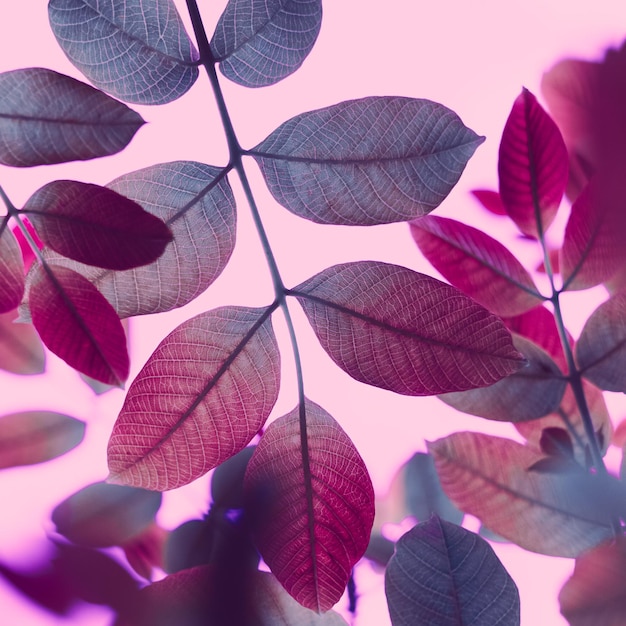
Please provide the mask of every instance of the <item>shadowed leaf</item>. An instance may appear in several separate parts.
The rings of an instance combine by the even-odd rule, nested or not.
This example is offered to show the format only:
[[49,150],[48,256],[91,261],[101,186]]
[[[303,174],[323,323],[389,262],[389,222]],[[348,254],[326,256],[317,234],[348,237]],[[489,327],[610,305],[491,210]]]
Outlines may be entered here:
[[0,315],[0,369],[16,374],[27,375],[42,374],[45,370],[46,356],[40,337],[31,324],[13,322],[18,315],[16,310]]
[[7,226],[7,217],[0,224],[0,314],[6,313],[11,311],[17,307],[23,297],[25,284],[23,260],[19,245],[15,237],[11,231]]
[[293,213],[317,223],[357,225],[367,225],[406,221],[427,214],[439,205],[457,182],[467,162],[483,139],[465,126],[454,112],[439,104],[430,101],[398,97],[368,97],[301,114],[284,123],[261,143],[248,153],[255,158],[275,199]]
[[478,200],[483,207],[493,214],[501,216],[507,215],[506,211],[502,203],[499,192],[494,190],[480,189],[471,190],[472,195]]

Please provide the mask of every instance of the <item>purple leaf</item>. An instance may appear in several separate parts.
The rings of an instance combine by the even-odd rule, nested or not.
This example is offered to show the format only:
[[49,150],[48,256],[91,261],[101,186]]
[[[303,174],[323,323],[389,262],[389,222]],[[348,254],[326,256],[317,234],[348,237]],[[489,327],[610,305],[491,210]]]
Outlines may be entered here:
[[455,220],[429,215],[410,222],[411,233],[421,252],[438,271],[452,284],[497,315],[504,316],[512,316],[520,314],[534,307],[542,300],[529,274],[517,259],[500,243],[481,231]]
[[104,268],[122,270],[151,263],[161,255],[168,243],[172,241],[172,234],[167,226],[159,219],[148,213],[137,203],[109,189],[97,185],[67,180],[60,180],[49,183],[34,193],[27,202],[23,210],[29,217],[42,240],[59,254],[80,262]]
[[441,203],[457,182],[467,162],[483,139],[465,126],[454,112],[439,104],[430,101],[399,97],[368,97],[301,114],[284,123],[261,143],[248,153],[255,158],[275,199],[293,213],[317,223],[357,225],[368,225],[405,221],[427,214]]
[[477,199],[484,208],[495,215],[507,215],[498,191],[483,189],[471,190],[472,195]]
[[180,97],[190,89],[198,75],[198,55],[185,30],[173,0],[124,0],[123,5],[113,0],[50,0],[48,7],[50,24],[57,41],[71,62],[97,87],[125,101],[142,104],[164,104]]
[[506,123],[500,144],[498,168],[501,198],[508,214],[523,234],[538,238],[552,223],[562,198],[568,178],[568,159],[566,147],[557,126],[539,104],[533,94],[524,89],[515,102]]
[[21,301],[24,293],[25,280],[24,275],[24,266],[19,244],[11,231],[7,226],[7,218],[0,222],[0,314],[9,312],[16,308]]
[[179,326],[162,341],[130,387],[123,407],[113,429],[108,448],[109,481],[113,482],[162,491],[176,488],[195,480],[245,447],[264,424],[277,398],[280,374],[280,358],[270,318],[273,307],[261,309],[230,306],[206,312],[188,320]]
[[[368,544],[374,517],[374,492],[365,464],[349,437],[329,414],[316,404],[307,400],[305,406],[300,406],[270,424],[261,439],[248,465],[245,478],[246,510],[251,512],[253,537],[261,555],[283,587],[302,605],[318,612],[324,612],[333,607],[343,594],[353,566],[363,556]],[[305,417],[308,454],[302,448],[300,421]]]
[[46,356],[41,339],[31,324],[13,322],[19,314],[14,310],[0,315],[0,369],[16,374],[27,375],[41,374],[45,370]]
[[321,344],[338,366],[359,381],[407,395],[430,395],[487,386],[516,371],[523,365],[523,359],[513,346],[510,335],[499,318],[492,314],[455,288],[435,279],[400,266],[371,261],[338,264],[305,281],[289,293],[299,300]]
[[217,24],[211,43],[211,49],[224,76],[238,84],[248,87],[261,87],[274,84],[296,71],[302,64],[314,45],[320,30],[322,18],[322,5],[320,0],[231,0],[227,5]]

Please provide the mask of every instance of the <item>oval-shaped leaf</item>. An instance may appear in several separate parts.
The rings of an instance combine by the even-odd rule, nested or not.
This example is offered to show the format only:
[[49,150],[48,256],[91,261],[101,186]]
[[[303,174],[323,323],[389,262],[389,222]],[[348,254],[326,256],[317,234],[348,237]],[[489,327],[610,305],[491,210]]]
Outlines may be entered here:
[[465,126],[456,114],[442,105],[426,100],[397,97],[368,97],[301,114],[284,123],[261,143],[248,153],[255,158],[275,199],[293,213],[318,223],[357,225],[367,225],[406,221],[427,214],[440,204],[457,182],[467,162],[484,139]]
[[491,213],[495,215],[503,216],[507,214],[498,191],[483,189],[471,190],[472,195],[479,201],[481,205]]
[[[248,465],[245,478],[246,510],[251,511],[253,537],[261,555],[283,587],[302,605],[318,612],[328,611],[342,596],[354,565],[363,555],[367,547],[374,518],[374,491],[365,464],[349,437],[326,411],[307,399],[305,406],[300,406],[270,424],[261,439]],[[306,420],[307,451],[303,449],[300,422]]]
[[129,371],[129,361],[124,330],[115,311],[89,281],[72,270],[56,266],[38,266],[34,270],[28,296],[33,323],[47,347],[71,366],[95,379],[108,384],[120,386],[127,378]]
[[335,363],[355,379],[368,384],[408,395],[430,395],[487,386],[518,370],[523,364],[523,357],[514,349],[510,334],[499,319],[455,288],[435,279],[400,266],[371,261],[339,264],[323,271],[289,292],[299,300],[320,342]]
[[410,222],[411,233],[421,252],[436,269],[453,285],[458,288],[497,315],[508,316],[518,315],[536,306],[542,300],[529,273],[505,246],[481,231],[452,219],[429,215]]
[[528,550],[554,556],[574,557],[611,536],[611,514],[604,499],[604,493],[598,488],[592,476],[581,471],[561,474],[529,471],[530,467],[544,457],[541,453],[513,441],[480,433],[461,432],[428,444],[444,490],[457,506],[468,513],[477,516],[489,529]]
[[97,87],[127,102],[143,104],[163,104],[177,99],[189,90],[198,76],[198,55],[185,30],[173,0],[126,0],[121,4],[115,0],[49,0],[48,10],[51,28],[59,44],[71,62]]
[[137,203],[108,188],[92,184],[68,180],[58,180],[45,185],[33,194],[23,208],[43,241],[59,254],[80,262],[108,269],[123,270],[151,263],[161,255],[168,243],[172,241],[172,234],[166,224],[146,211]]
[[290,75],[300,67],[312,48],[320,31],[322,18],[322,0],[230,0],[219,20],[211,42],[211,49],[224,76],[238,84],[248,87],[261,87],[271,85]]
[[564,141],[555,123],[543,109],[532,93],[524,89],[515,101],[505,126],[500,144],[498,165],[500,196],[508,214],[523,234],[538,238],[552,223],[562,198],[568,178],[568,156]]
[[0,314],[9,312],[17,307],[21,301],[23,296],[25,287],[24,266],[19,244],[11,231],[7,226],[7,216],[0,224]]
[[261,309],[230,306],[209,311],[184,322],[162,341],[130,387],[123,407],[114,426],[108,447],[109,481],[162,491],[179,487],[198,478],[245,447],[264,424],[277,398],[280,375],[280,358],[270,318],[273,307]]
[[72,78],[44,68],[26,68],[0,74],[0,163],[11,166],[22,167],[92,159],[117,153],[127,146],[137,131],[145,122],[139,114],[93,87]]
[[41,463],[59,457],[77,446],[83,440],[85,429],[85,423],[69,416],[49,411],[33,411],[6,415],[0,418],[0,469],[11,467]]
[[520,626],[520,601],[517,587],[489,544],[479,536],[459,526],[433,516],[429,521],[418,524],[400,538],[385,573],[385,589],[392,626],[454,626],[498,624],[504,626]]
[[0,315],[0,369],[16,374],[27,375],[41,374],[45,370],[46,358],[44,349],[40,337],[31,324],[21,323],[16,323],[15,319],[19,316],[15,310]]

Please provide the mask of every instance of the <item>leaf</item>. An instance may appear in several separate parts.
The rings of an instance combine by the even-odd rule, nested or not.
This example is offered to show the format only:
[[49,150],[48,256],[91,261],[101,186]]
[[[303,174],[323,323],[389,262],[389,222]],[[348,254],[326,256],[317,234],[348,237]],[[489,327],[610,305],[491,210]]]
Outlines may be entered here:
[[393,626],[462,626],[472,624],[496,624],[504,626],[520,626],[520,602],[517,587],[489,544],[477,535],[461,527],[433,516],[429,521],[418,524],[400,538],[385,573],[385,591]]
[[410,222],[411,233],[421,252],[436,269],[452,284],[497,315],[504,316],[512,316],[520,314],[536,306],[542,300],[530,275],[516,258],[499,242],[479,230],[455,220],[429,215]]
[[280,375],[280,357],[270,319],[274,306],[261,309],[229,306],[202,313],[180,325],[161,342],[130,387],[125,402],[114,426],[108,447],[109,482],[113,482],[162,491],[177,488],[198,478],[244,448],[264,424],[277,398]]
[[564,193],[568,175],[568,157],[566,147],[557,126],[528,90],[524,89],[515,101],[505,126],[500,144],[498,168],[501,198],[508,214],[523,234],[533,237],[540,237],[552,223]]
[[369,225],[405,221],[427,214],[439,205],[457,182],[468,160],[484,139],[465,126],[454,112],[439,104],[430,101],[399,97],[368,97],[301,114],[284,123],[260,144],[247,153],[255,158],[274,198],[293,213],[318,223],[357,225]]
[[24,167],[92,159],[117,153],[127,146],[137,131],[145,122],[139,114],[93,87],[72,78],[45,68],[27,68],[0,73],[0,163],[11,166]]
[[557,410],[566,388],[567,382],[556,364],[546,352],[528,339],[518,335],[513,335],[514,347],[523,354],[527,361],[525,367],[488,387],[439,395],[440,400],[460,411],[492,420],[516,422],[536,419]]
[[7,226],[7,217],[0,224],[0,314],[9,312],[16,308],[21,301],[24,293],[25,280],[24,275],[24,266],[19,244],[11,231]]
[[33,323],[47,347],[71,366],[95,379],[105,383],[120,386],[128,377],[129,361],[123,328],[115,312],[89,281],[69,269],[56,266],[37,266],[34,271],[28,296]]
[[481,205],[491,213],[495,215],[507,215],[498,191],[483,189],[471,190],[472,195],[479,201]]
[[125,0],[123,4],[112,0],[49,0],[48,10],[51,28],[60,46],[71,62],[97,87],[127,102],[154,105],[167,103],[180,97],[190,89],[198,75],[198,55],[186,32],[173,0]]
[[217,506],[226,509],[243,509],[244,505],[244,477],[247,466],[256,446],[248,446],[218,466],[215,470],[211,478],[211,498],[213,503],[213,507]]
[[0,469],[40,463],[56,458],[75,448],[83,440],[85,429],[85,423],[66,415],[48,411],[30,411],[10,414],[0,417]]
[[104,268],[120,270],[132,268],[150,263],[158,258],[172,239],[172,233],[163,222],[145,211],[139,204],[105,187],[69,180],[58,180],[45,185],[33,194],[23,208],[43,241],[59,254],[80,262]]
[[[245,478],[244,491],[247,503],[246,510],[250,512],[253,538],[264,560],[283,587],[303,606],[318,612],[328,611],[342,596],[354,565],[363,556],[368,544],[374,517],[374,491],[366,466],[349,437],[326,411],[308,399],[304,406],[300,406],[270,424],[261,439],[248,465]],[[300,421],[305,418],[308,455],[302,447]]]
[[14,323],[18,311],[14,310],[0,315],[0,369],[16,374],[25,375],[32,375],[44,373],[46,359],[43,345],[39,336],[32,325],[21,323]]
[[216,61],[220,62],[220,69],[225,76],[236,83],[248,87],[261,87],[274,84],[296,71],[311,51],[319,33],[322,19],[322,5],[320,0],[230,0],[219,20],[210,45]]
[[338,264],[326,269],[289,292],[300,302],[319,340],[334,362],[356,380],[407,395],[429,395],[489,385],[519,369],[524,362],[512,344],[510,335],[498,318],[450,285],[400,266],[371,261]]
[[454,434],[429,444],[443,488],[454,503],[465,512],[477,517],[494,532],[531,551],[554,556],[575,557],[611,536],[610,512],[593,476],[583,473],[551,474],[528,471],[529,467],[544,457],[541,453],[512,441],[479,433],[464,432]]

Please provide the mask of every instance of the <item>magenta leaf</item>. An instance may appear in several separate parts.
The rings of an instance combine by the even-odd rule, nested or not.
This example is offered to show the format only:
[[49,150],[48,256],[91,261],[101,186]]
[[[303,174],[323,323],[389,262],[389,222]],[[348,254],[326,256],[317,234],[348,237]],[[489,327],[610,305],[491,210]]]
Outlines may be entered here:
[[137,203],[108,188],[92,184],[66,180],[59,180],[47,184],[34,193],[27,202],[23,210],[29,217],[42,240],[58,253],[74,260],[103,268],[122,270],[150,263],[158,258],[172,239],[172,234],[166,224],[146,211]]
[[114,426],[108,447],[109,481],[161,491],[177,488],[198,478],[244,448],[264,424],[277,398],[280,375],[280,358],[270,318],[274,306],[260,309],[231,306],[206,312],[188,320],[179,326],[162,341],[130,387],[123,407]]
[[484,139],[465,126],[456,114],[442,105],[430,101],[399,97],[368,97],[301,114],[284,123],[261,143],[248,153],[255,158],[275,199],[293,213],[317,223],[357,225],[369,225],[405,221],[427,214],[441,203],[457,182],[467,162]]
[[562,198],[568,178],[568,157],[565,145],[557,126],[528,90],[524,89],[515,101],[505,126],[500,144],[498,168],[501,198],[507,212],[522,233],[532,237],[538,237],[544,233],[553,221]]
[[44,68],[28,68],[0,73],[0,163],[11,166],[22,167],[92,159],[117,153],[127,146],[144,121],[141,116],[124,105],[96,89],[71,77]]
[[0,469],[11,467],[41,463],[58,457],[73,449],[82,441],[85,430],[85,423],[69,416],[49,411],[29,411],[31,412],[16,413],[0,417]]
[[392,626],[416,626],[421,625],[454,626],[497,624],[501,626],[520,626],[520,601],[517,587],[489,544],[477,534],[434,516],[415,526],[400,538],[385,573],[385,589]]
[[[246,511],[250,511],[253,537],[261,555],[283,587],[302,605],[318,612],[325,612],[334,606],[343,594],[353,566],[363,556],[368,544],[374,517],[374,492],[365,464],[349,437],[326,411],[308,399],[304,406],[300,406],[270,424],[261,439],[248,465],[245,478]],[[306,450],[302,446],[301,423],[306,420]]]
[[274,84],[296,71],[302,64],[314,45],[320,30],[322,18],[322,0],[231,0],[227,5],[217,24],[211,43],[211,48],[224,76],[238,84],[248,87],[261,87]]
[[520,314],[536,306],[542,299],[529,274],[517,259],[502,244],[479,230],[452,219],[429,215],[410,222],[411,233],[421,252],[438,271],[452,284],[497,315],[504,316],[512,316]]
[[484,208],[495,215],[507,215],[506,210],[503,205],[500,195],[498,191],[483,189],[471,190],[472,195],[477,199]]
[[44,343],[50,350],[77,370],[105,383],[120,386],[127,378],[129,371],[129,362],[124,331],[117,314],[91,283],[80,275],[66,268],[46,265],[46,267],[39,266],[34,269],[28,297],[33,323]]
[[406,395],[430,395],[487,386],[518,370],[524,364],[523,357],[514,349],[510,336],[500,319],[455,288],[435,279],[400,266],[371,261],[339,264],[323,271],[289,292],[299,300],[321,344],[336,364],[356,380]]
[[41,374],[45,369],[46,360],[45,353],[40,337],[31,324],[21,323],[16,323],[17,311],[0,314],[0,369],[16,374],[27,375]]
[[17,307],[21,301],[24,293],[25,283],[23,260],[19,245],[11,230],[7,227],[8,217],[5,217],[0,223],[0,314],[9,312]]

